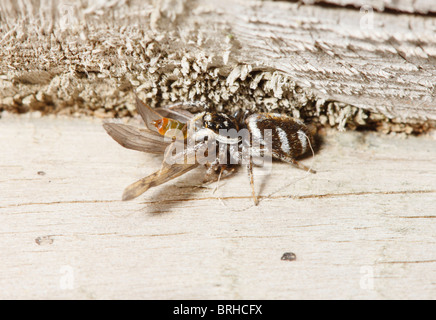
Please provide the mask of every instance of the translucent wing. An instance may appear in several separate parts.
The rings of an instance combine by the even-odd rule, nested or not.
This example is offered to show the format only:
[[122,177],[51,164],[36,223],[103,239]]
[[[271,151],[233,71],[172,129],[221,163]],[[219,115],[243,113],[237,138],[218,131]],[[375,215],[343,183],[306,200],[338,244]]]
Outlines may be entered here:
[[136,107],[137,111],[141,116],[145,124],[148,129],[154,132],[158,132],[157,131],[156,127],[151,123],[154,121],[162,119],[163,117],[149,106],[145,104],[136,96]]
[[162,184],[180,176],[190,171],[195,168],[199,165],[196,161],[196,156],[195,151],[199,148],[191,148],[185,150],[182,154],[177,156],[181,159],[183,159],[182,163],[178,163],[168,164],[164,159],[161,169],[146,177],[141,179],[134,183],[128,186],[124,191],[122,199],[125,200],[129,200],[133,199],[137,197],[151,188]]
[[168,166],[166,166],[160,170],[128,186],[124,191],[122,199],[125,200],[129,200],[133,199],[137,197],[149,189],[149,188],[154,187],[169,181],[184,174],[197,167],[199,165],[196,163],[194,164],[175,164]]
[[154,110],[160,114],[160,115],[164,117],[168,117],[179,121],[185,123],[187,122],[195,116],[192,113],[188,111],[183,109],[182,107],[185,103],[179,103],[174,105],[166,106],[161,108],[157,108]]
[[156,132],[157,130],[155,126],[151,124],[154,121],[159,120],[163,118],[170,118],[179,122],[186,123],[194,117],[194,115],[188,111],[183,109],[183,106],[191,106],[197,104],[193,102],[186,102],[178,103],[168,106],[153,109],[144,103],[136,96],[136,104],[137,112],[140,114],[148,129]]
[[135,150],[155,154],[163,154],[170,143],[165,141],[163,136],[156,132],[144,129],[140,129],[133,126],[122,124],[110,123],[106,123],[102,126],[112,138],[124,147]]

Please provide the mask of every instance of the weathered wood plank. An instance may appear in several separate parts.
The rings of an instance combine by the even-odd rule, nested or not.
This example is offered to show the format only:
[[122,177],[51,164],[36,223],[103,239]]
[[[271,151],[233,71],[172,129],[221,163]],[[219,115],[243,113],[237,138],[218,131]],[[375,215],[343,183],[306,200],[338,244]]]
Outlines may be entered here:
[[[200,170],[153,190],[131,203],[119,201],[123,188],[135,180],[160,168],[160,158],[122,148],[106,134],[97,120],[36,117],[32,114],[25,116],[4,116],[0,121],[1,154],[0,161],[0,298],[179,298],[280,299],[303,298],[434,298],[436,294],[435,210],[436,186],[436,140],[434,136],[408,137],[352,132],[340,133],[328,132],[324,137],[325,143],[314,159],[302,160],[319,171],[314,176],[275,162],[270,176],[256,176],[256,189],[262,196],[259,207],[253,207],[245,169],[231,179],[222,181],[218,190],[213,194],[214,185],[198,187],[204,171]],[[294,252],[298,258],[294,261],[280,261],[284,252]]]
[[300,0],[300,2],[307,4],[325,4],[343,6],[353,6],[357,8],[367,8],[369,7],[379,11],[392,10],[401,12],[414,13],[425,14],[432,13],[436,12],[436,8],[434,2],[431,0],[398,0],[394,1],[390,0]]
[[319,97],[337,100],[385,114],[390,118],[411,119],[436,119],[436,104],[434,87],[436,54],[434,50],[436,42],[435,33],[424,27],[425,23],[435,24],[436,18],[374,12],[366,13],[358,10],[291,5],[287,3],[265,2],[260,5],[249,6],[243,2],[238,5],[231,5],[225,2],[220,2],[222,11],[228,8],[228,20],[234,36],[240,47],[236,52],[236,60],[257,65],[264,65],[280,70],[289,75],[302,86],[314,90]]
[[[52,0],[42,10],[38,1],[15,2],[7,0],[1,2],[0,29],[0,108],[22,111],[33,110],[80,112],[125,116],[134,112],[132,87],[143,93],[151,105],[184,100],[204,100],[230,109],[238,107],[262,110],[280,109],[307,118],[318,118],[329,114],[339,118],[347,113],[341,108],[328,111],[324,100],[336,100],[402,122],[436,120],[435,84],[436,72],[436,17],[432,15],[413,15],[401,12],[401,3],[423,9],[429,2],[394,1],[391,7],[398,5],[398,12],[367,12],[357,9],[275,1],[183,1],[179,2],[157,1],[152,4],[141,1],[114,1],[86,6]],[[371,1],[371,5],[389,6],[387,1]],[[365,124],[367,115],[356,121]]]

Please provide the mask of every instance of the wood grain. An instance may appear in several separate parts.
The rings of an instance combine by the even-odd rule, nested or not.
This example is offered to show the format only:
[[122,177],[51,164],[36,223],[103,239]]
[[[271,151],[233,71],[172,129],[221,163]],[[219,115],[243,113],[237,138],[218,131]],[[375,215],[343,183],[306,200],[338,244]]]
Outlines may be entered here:
[[[256,189],[262,198],[258,207],[253,206],[246,171],[242,170],[234,177],[222,181],[214,194],[215,184],[200,186],[204,171],[198,170],[148,192],[132,202],[120,202],[124,186],[160,168],[160,157],[123,149],[104,132],[100,121],[89,119],[41,118],[32,113],[25,116],[3,115],[0,124],[2,147],[0,161],[0,298],[51,298],[108,299],[117,298],[184,299],[286,299],[298,298],[389,299],[430,299],[436,296],[435,210],[436,188],[436,140],[434,136],[409,137],[353,132],[339,133],[330,131],[323,135],[324,143],[314,158],[304,159],[303,163],[316,169],[315,175],[305,173],[281,163],[274,163],[270,175],[255,176]],[[280,260],[286,251],[296,254],[296,261]]]
[[292,2],[286,1],[177,1],[162,0],[153,2],[133,1],[116,1],[84,4],[57,0],[17,2],[6,0],[0,3],[0,108],[22,112],[30,110],[66,113],[84,112],[88,114],[125,116],[134,113],[133,87],[142,92],[152,106],[178,101],[202,100],[219,105],[228,110],[239,107],[261,110],[281,108],[287,112],[318,117],[334,114],[337,119],[347,112],[342,108],[320,112],[331,100],[358,107],[386,118],[405,123],[436,121],[436,50],[436,18],[427,0],[371,1],[361,10],[362,0],[344,0]]
[[435,32],[423,27],[428,23],[435,25],[436,17],[386,13],[373,11],[368,13],[350,9],[326,8],[314,6],[300,6],[279,2],[265,2],[251,6],[244,2],[230,5],[227,1],[220,1],[221,9],[226,12],[233,36],[239,47],[235,52],[237,61],[255,65],[269,66],[290,76],[303,87],[313,90],[319,97],[344,102],[405,121],[415,119],[436,119],[436,105],[434,80],[436,76],[435,52],[436,42]]
[[338,6],[348,6],[358,8],[367,7],[371,7],[375,10],[380,11],[385,11],[403,12],[421,14],[425,14],[432,13],[436,12],[436,8],[432,0],[398,0],[394,1],[388,0],[300,0],[300,2],[307,4],[316,4]]

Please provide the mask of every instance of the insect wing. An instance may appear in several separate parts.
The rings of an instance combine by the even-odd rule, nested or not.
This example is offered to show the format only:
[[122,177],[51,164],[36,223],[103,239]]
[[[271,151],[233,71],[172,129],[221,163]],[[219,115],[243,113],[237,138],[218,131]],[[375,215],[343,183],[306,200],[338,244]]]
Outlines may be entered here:
[[160,114],[155,111],[150,107],[144,103],[136,96],[136,105],[137,111],[141,116],[145,124],[148,129],[154,132],[158,132],[157,131],[156,127],[152,124],[153,121],[160,120],[163,118]]
[[184,123],[188,122],[190,119],[194,117],[194,115],[188,111],[180,108],[174,108],[168,107],[170,108],[163,107],[165,108],[156,108],[155,111],[161,115],[163,117],[165,117],[173,119],[178,121]]
[[123,200],[129,200],[133,199],[137,197],[149,189],[149,188],[154,187],[169,181],[182,175],[188,172],[198,166],[196,162],[195,164],[174,164],[170,166],[165,167],[158,171],[144,178],[137,181],[126,188],[123,194]]
[[151,188],[162,184],[180,176],[190,171],[195,168],[199,165],[195,160],[195,148],[190,148],[192,149],[188,149],[179,156],[184,158],[184,163],[178,163],[168,164],[164,159],[161,169],[146,177],[141,179],[134,183],[128,186],[124,191],[122,199],[125,200],[129,200],[133,199],[137,197]]
[[164,141],[164,137],[157,133],[156,132],[137,128],[133,126],[122,124],[110,123],[104,123],[103,127],[112,138],[124,147],[135,150],[155,154],[161,154],[165,152],[165,150],[169,144],[168,142]]

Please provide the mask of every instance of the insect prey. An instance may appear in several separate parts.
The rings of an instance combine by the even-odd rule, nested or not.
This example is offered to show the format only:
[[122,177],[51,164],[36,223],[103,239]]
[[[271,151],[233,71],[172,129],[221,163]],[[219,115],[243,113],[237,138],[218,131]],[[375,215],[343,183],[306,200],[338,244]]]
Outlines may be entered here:
[[[312,149],[314,142],[313,134],[302,121],[282,114],[272,113],[258,113],[238,112],[231,116],[224,113],[209,111],[208,106],[200,102],[188,102],[176,104],[162,108],[151,108],[136,97],[137,110],[145,124],[145,128],[138,128],[130,125],[114,123],[106,123],[102,126],[112,138],[124,147],[143,152],[163,155],[163,161],[160,170],[128,186],[123,193],[122,200],[129,200],[137,197],[149,189],[167,182],[188,172],[201,165],[207,167],[204,182],[217,181],[234,173],[237,167],[245,165],[247,169],[254,202],[257,206],[258,201],[254,188],[253,167],[256,159],[277,159],[288,163],[300,169],[315,173],[315,171],[299,163],[295,159]],[[204,111],[194,114],[186,110],[187,106],[202,106]]]

